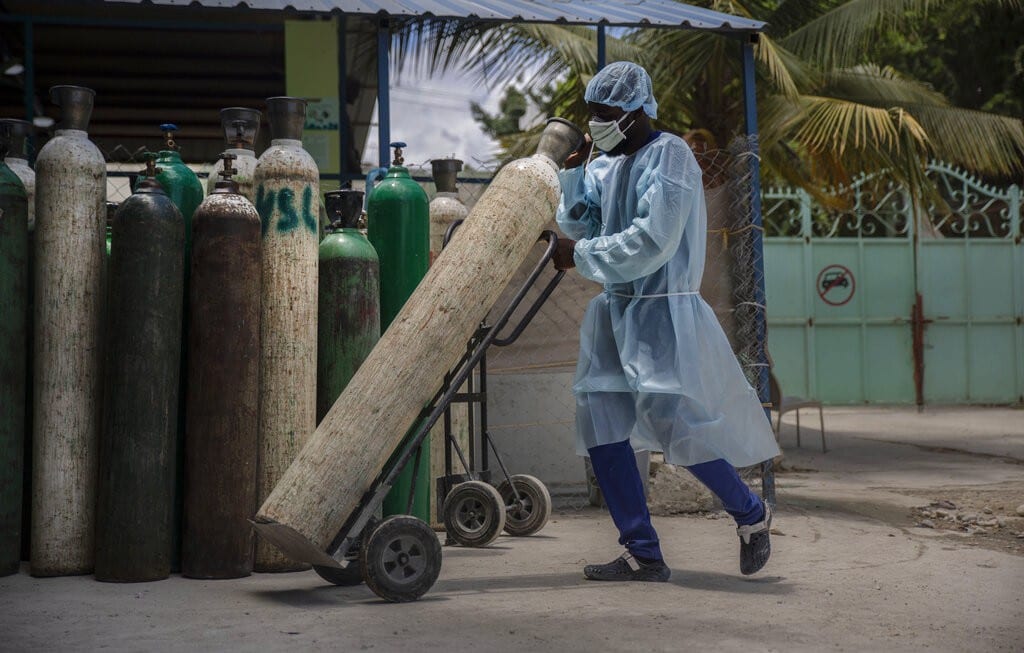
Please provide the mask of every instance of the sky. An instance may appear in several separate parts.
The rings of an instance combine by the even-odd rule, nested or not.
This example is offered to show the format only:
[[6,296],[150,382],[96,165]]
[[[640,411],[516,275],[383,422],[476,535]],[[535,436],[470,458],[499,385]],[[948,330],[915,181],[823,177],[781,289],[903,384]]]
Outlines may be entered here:
[[[475,80],[459,73],[449,72],[428,77],[405,72],[391,83],[391,140],[407,142],[404,154],[407,166],[427,165],[430,159],[454,156],[471,165],[493,160],[499,144],[483,132],[471,116],[469,104],[473,101],[480,103],[489,112],[496,113],[503,89],[489,89]],[[372,129],[362,156],[364,162],[376,164],[378,148],[376,129]],[[377,115],[375,110],[373,120],[376,125]]]

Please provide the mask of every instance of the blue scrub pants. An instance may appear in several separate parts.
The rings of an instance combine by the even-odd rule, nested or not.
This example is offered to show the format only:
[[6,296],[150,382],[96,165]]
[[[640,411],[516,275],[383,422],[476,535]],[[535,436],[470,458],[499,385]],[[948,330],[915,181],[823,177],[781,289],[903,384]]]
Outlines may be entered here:
[[[643,560],[663,560],[657,534],[652,525],[634,452],[628,440],[588,449],[595,476],[613,520],[620,533],[619,543],[625,546],[630,553]],[[765,515],[762,502],[744,483],[733,466],[722,459],[686,467],[722,502],[725,509],[736,521],[738,525],[749,525],[761,521]]]

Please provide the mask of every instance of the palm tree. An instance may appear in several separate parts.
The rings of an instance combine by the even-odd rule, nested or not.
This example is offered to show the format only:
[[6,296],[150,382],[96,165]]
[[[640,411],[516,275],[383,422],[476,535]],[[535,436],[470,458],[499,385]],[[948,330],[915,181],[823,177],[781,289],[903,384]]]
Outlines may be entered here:
[[[984,176],[1013,177],[1024,171],[1024,125],[1017,119],[952,106],[946,98],[922,83],[869,61],[872,40],[885,30],[906,23],[909,12],[926,10],[929,0],[698,0],[692,4],[769,23],[756,46],[761,156],[766,175],[803,186],[814,192],[848,182],[854,173],[884,169],[915,191],[928,189],[924,165],[929,157],[938,158]],[[450,23],[437,20],[407,24],[398,39],[400,51],[428,69],[462,68],[490,84],[524,83],[528,91],[555,84],[547,109],[583,125],[588,115],[581,93],[596,68],[596,32],[580,26],[521,24]],[[630,31],[608,41],[609,60],[629,59],[643,64],[651,72],[659,102],[659,127],[680,133],[701,128],[721,147],[742,132],[738,45],[734,40],[709,32],[651,29]],[[516,156],[533,147],[534,132],[502,139],[507,155]],[[967,0],[964,10],[983,4],[1020,8],[1020,0]]]

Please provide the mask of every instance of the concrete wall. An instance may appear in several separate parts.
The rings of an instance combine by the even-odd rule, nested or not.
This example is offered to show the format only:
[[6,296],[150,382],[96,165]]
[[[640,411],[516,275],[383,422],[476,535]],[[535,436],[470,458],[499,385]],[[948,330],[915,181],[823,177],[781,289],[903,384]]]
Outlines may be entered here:
[[488,415],[491,434],[510,473],[524,473],[534,475],[545,483],[553,495],[570,493],[577,494],[587,491],[583,460],[575,452],[575,404],[572,392],[573,371],[517,374],[509,373],[488,375]]

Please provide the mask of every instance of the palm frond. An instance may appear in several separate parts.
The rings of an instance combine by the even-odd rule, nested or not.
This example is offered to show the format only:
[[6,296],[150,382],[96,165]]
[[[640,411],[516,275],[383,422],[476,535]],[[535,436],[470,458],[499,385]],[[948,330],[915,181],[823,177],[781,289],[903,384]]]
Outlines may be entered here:
[[781,46],[772,39],[766,35],[761,35],[755,48],[757,59],[768,82],[780,93],[787,96],[796,96],[801,89],[807,90],[817,82],[816,77],[808,66],[798,57]]
[[760,20],[765,20],[768,24],[766,32],[776,39],[781,39],[807,23],[819,17],[848,0],[782,0],[774,6],[768,6],[768,12],[760,16]]
[[849,68],[831,71],[825,77],[822,93],[827,95],[874,106],[917,105],[942,107],[949,106],[949,102],[943,95],[924,83],[904,77],[891,67],[881,67],[875,64],[864,64]]
[[708,68],[712,60],[719,55],[722,37],[708,32],[685,30],[640,30],[625,37],[626,42],[640,50],[656,53],[648,70],[652,77],[659,99],[689,92]]
[[834,150],[841,158],[848,148],[858,151],[876,149],[898,153],[900,148],[908,142],[905,137],[909,135],[914,152],[922,155],[927,152],[929,140],[926,132],[918,122],[901,108],[885,109],[828,97],[816,96],[801,96],[800,101],[805,107],[805,116],[792,136],[812,150]]
[[937,157],[983,175],[1012,176],[1024,170],[1024,126],[1018,119],[951,106],[944,96],[919,82],[903,78],[891,68],[881,68],[875,65],[865,65],[830,73],[822,93],[834,98],[880,108],[902,107],[927,131],[932,152]]
[[779,40],[783,45],[804,59],[816,63],[823,71],[838,67],[847,67],[858,62],[870,40],[881,29],[892,27],[905,20],[909,13],[926,9],[930,0],[849,0],[838,4],[828,11],[798,27]]
[[[772,119],[772,126],[764,131],[763,148],[768,152],[776,152],[777,148],[788,148],[795,151],[804,165],[799,172],[808,176],[802,186],[812,192],[817,188],[847,184],[854,174],[888,169],[891,175],[917,195],[929,196],[933,192],[926,178],[924,165],[931,151],[931,144],[925,129],[914,117],[902,108],[878,108],[821,96],[801,96],[795,99],[782,96],[770,96],[762,103],[765,117]],[[790,181],[794,175],[793,170],[769,170]],[[774,154],[769,162],[779,160]]]
[[[847,67],[857,63],[864,57],[873,37],[885,29],[903,25],[915,16],[925,12],[934,0],[847,0],[843,2],[834,2],[830,10],[804,23],[783,36],[780,41],[784,46],[806,60],[816,63],[822,70]],[[999,7],[1017,9],[1022,6],[1022,0],[968,0],[963,3],[965,11],[973,11],[980,7]],[[775,13],[781,16],[789,4],[784,2]]]
[[[450,70],[457,70],[474,75],[488,85],[495,86],[519,80],[529,88],[540,88],[571,72],[583,75],[592,75],[596,67],[596,31],[586,26],[529,23],[503,24],[481,21],[456,21],[436,19],[418,19],[403,22],[396,30],[392,43],[398,58],[411,63],[416,72],[428,74]],[[618,38],[606,36],[606,45],[609,60],[631,60],[644,63],[644,52]]]
[[931,140],[933,155],[941,160],[961,166],[975,173],[1001,177],[1017,177],[1024,171],[1024,124],[1018,119],[962,108],[925,105],[907,105],[908,110],[929,134],[936,135]]

